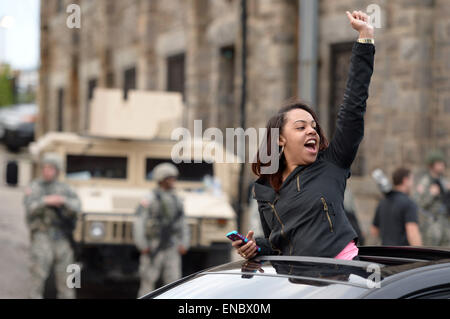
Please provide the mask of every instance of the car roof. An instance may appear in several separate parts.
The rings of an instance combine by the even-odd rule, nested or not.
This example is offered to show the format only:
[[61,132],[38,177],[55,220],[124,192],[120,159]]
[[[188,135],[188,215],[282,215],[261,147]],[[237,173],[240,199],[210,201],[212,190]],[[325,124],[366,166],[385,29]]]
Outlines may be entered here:
[[[370,274],[367,269],[371,263],[355,261],[340,261],[327,258],[305,257],[283,256],[265,256],[249,261],[245,260],[234,262],[207,270],[204,274],[213,274],[244,275],[278,277],[288,278],[298,283],[319,285],[336,284],[342,284],[365,288],[367,287],[365,280]],[[255,272],[251,270],[254,267],[262,269]],[[351,275],[358,280],[349,280]]]
[[[296,278],[300,280],[309,280],[358,286],[363,287],[367,287],[367,282],[358,280],[354,281],[349,280],[350,276],[366,279],[372,275],[375,266],[380,270],[381,280],[412,270],[437,264],[450,263],[450,249],[444,248],[402,247],[384,246],[367,246],[363,247],[359,247],[359,260],[342,260],[331,258],[296,256],[261,256],[249,263],[254,263],[253,268],[258,263],[264,272],[262,273],[256,272],[251,275],[279,276],[282,277]],[[248,261],[243,260],[211,268],[205,271],[208,274],[218,273],[237,274],[245,274]]]
[[[243,291],[253,290],[252,298],[256,295],[260,298],[275,297],[285,298],[359,298],[371,292],[374,271],[378,271],[380,284],[384,281],[395,282],[412,273],[421,273],[425,269],[432,269],[450,264],[450,250],[441,248],[393,247],[384,247],[359,247],[359,260],[341,260],[330,258],[295,256],[261,256],[249,261],[245,260],[236,261],[202,271],[160,288],[150,293],[142,298],[183,298],[187,296],[195,298],[237,298],[235,287],[241,287]],[[253,280],[242,280],[241,278],[253,278]]]
[[359,253],[358,255],[361,259],[369,261],[376,261],[382,263],[391,264],[395,263],[399,264],[418,261],[433,261],[445,259],[450,259],[450,247],[423,247],[401,246],[360,246],[359,249]]

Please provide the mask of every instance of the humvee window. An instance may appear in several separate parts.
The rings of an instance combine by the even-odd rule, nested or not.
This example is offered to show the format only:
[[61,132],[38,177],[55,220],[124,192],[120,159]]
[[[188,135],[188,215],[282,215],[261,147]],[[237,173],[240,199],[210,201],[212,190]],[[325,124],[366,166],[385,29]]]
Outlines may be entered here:
[[127,157],[88,156],[82,155],[67,155],[66,166],[66,174],[68,179],[79,179],[86,180],[94,178],[121,179],[127,179]]
[[[191,181],[193,182],[202,181],[206,175],[214,176],[213,165],[212,163],[200,162],[202,163],[194,163],[193,161],[190,163],[186,163],[182,162],[178,164],[172,163],[177,167],[179,171],[179,175],[178,180],[183,181]],[[165,162],[169,161],[166,159],[146,158],[146,179],[151,181],[152,177],[151,174],[154,167],[159,164]]]

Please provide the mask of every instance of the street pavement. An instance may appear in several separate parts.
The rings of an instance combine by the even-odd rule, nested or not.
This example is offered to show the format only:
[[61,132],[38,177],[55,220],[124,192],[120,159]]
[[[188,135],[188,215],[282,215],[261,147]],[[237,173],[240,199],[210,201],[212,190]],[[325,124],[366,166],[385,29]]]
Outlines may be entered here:
[[16,188],[0,186],[0,283],[0,299],[19,298],[27,298],[28,293],[29,273],[28,269],[29,261],[28,257],[29,237],[28,231],[25,222],[25,215],[22,203],[23,195],[23,188]]
[[[29,246],[29,233],[25,221],[25,213],[23,205],[23,197],[25,185],[28,184],[30,177],[31,159],[25,149],[18,153],[11,153],[7,152],[4,146],[0,144],[0,299],[19,298],[27,298],[28,294],[29,276],[29,272],[28,268],[29,262],[28,250]],[[16,160],[20,166],[19,167],[19,186],[13,187],[6,186],[6,165],[9,160]]]

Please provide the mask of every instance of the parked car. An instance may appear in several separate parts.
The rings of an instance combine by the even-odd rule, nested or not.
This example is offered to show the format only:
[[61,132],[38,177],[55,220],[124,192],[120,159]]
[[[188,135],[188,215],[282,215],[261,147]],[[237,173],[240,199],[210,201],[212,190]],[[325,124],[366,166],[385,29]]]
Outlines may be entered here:
[[0,113],[0,139],[2,139],[4,143],[10,151],[17,151],[22,147],[24,147],[34,140],[34,133],[36,116],[38,111],[38,108],[36,104],[21,104],[7,107],[2,109]]
[[292,256],[266,256],[258,257],[251,261],[239,261],[212,268],[186,277],[156,290],[142,297],[144,299],[302,299],[349,299],[390,299],[405,298],[446,299],[450,298],[450,248],[385,247],[360,247],[359,261],[354,260],[350,261],[327,258]]
[[14,112],[13,107],[14,106],[3,106],[1,107],[0,108],[0,140],[3,141],[4,139],[5,131],[7,123],[11,117]]

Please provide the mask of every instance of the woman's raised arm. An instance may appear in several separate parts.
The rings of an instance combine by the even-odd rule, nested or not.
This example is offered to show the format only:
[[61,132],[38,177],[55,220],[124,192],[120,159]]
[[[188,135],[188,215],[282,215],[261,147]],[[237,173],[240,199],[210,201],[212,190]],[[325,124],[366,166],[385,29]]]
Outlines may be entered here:
[[335,134],[328,148],[325,153],[326,157],[335,162],[339,167],[350,168],[363,137],[364,133],[364,116],[366,109],[366,101],[368,97],[368,90],[373,70],[375,48],[374,45],[374,29],[369,22],[369,18],[366,14],[359,11],[355,11],[351,14],[347,11],[347,16],[353,29],[359,32],[359,36],[358,41],[354,44],[343,102],[338,113]]

